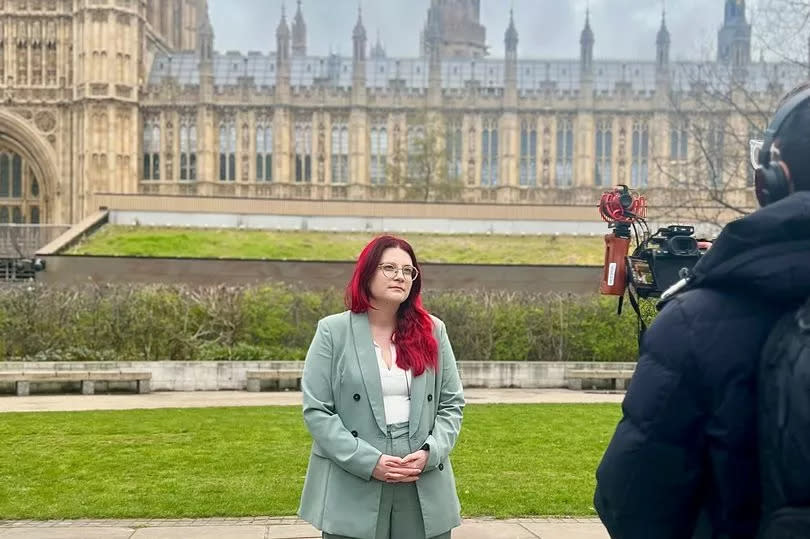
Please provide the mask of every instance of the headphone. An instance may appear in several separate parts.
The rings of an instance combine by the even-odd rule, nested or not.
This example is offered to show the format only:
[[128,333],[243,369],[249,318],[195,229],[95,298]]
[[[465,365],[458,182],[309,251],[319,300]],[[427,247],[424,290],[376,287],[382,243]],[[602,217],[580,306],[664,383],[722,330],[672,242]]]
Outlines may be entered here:
[[755,173],[755,190],[757,199],[761,207],[766,206],[788,196],[795,191],[789,167],[781,158],[779,154],[771,151],[775,138],[786,119],[801,105],[810,99],[810,88],[806,88],[790,98],[780,106],[764,135],[764,140],[758,156],[758,162],[760,166]]

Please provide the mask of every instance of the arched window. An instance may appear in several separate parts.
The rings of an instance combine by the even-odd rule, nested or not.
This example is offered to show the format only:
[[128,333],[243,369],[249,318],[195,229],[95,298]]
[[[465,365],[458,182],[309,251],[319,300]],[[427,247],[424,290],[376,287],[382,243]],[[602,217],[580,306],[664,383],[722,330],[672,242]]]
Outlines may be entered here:
[[536,187],[537,183],[537,144],[538,140],[537,135],[536,120],[527,120],[522,122],[521,129],[521,133],[520,176],[520,186]]
[[596,186],[612,186],[612,121],[606,120],[597,122],[596,135],[596,143],[595,154],[596,158],[594,184]]
[[499,142],[497,125],[497,121],[493,120],[486,120],[483,125],[482,138],[482,175],[481,182],[482,186],[489,187],[497,186],[498,182],[498,174]]
[[264,181],[269,182],[273,181],[273,129],[271,120],[262,122],[257,126],[256,137],[256,173],[257,181]]
[[312,178],[311,169],[312,141],[311,120],[297,122],[295,126],[295,181],[298,183],[310,183]]
[[670,170],[669,172],[670,182],[673,187],[679,187],[683,188],[688,186],[688,153],[689,123],[687,119],[675,117],[670,119]]
[[448,122],[445,141],[448,172],[446,177],[451,181],[456,181],[460,180],[463,172],[462,161],[462,152],[463,148],[462,143],[462,124],[461,120],[453,120]]
[[557,145],[556,176],[556,183],[558,187],[568,187],[573,185],[573,163],[574,141],[572,122],[569,118],[563,118],[558,121],[557,130]]
[[420,180],[425,168],[429,164],[425,161],[429,158],[426,146],[428,142],[425,138],[425,128],[420,125],[408,126],[407,135],[407,145],[408,171],[407,176],[410,180],[415,182]]
[[341,184],[348,183],[349,167],[349,134],[347,122],[340,120],[334,123],[332,127],[332,140],[331,171],[332,183]]
[[41,217],[40,210],[41,202],[40,198],[41,194],[40,183],[30,163],[21,155],[13,151],[0,149],[0,223],[33,224],[39,224]]
[[371,183],[377,185],[384,185],[386,182],[388,142],[387,130],[384,123],[380,122],[371,128]]
[[234,118],[223,121],[220,125],[219,136],[220,151],[219,158],[219,177],[220,181],[234,182],[236,177],[236,163],[235,159],[236,143],[236,131]]
[[725,133],[727,126],[727,119],[721,116],[709,119],[708,130],[705,137],[706,156],[709,166],[707,172],[712,189],[722,188],[724,179],[725,151]]
[[197,149],[197,136],[196,119],[192,116],[181,118],[180,135],[180,181],[195,181],[197,177],[196,172],[197,157],[196,153]]
[[645,121],[637,121],[633,123],[632,144],[631,186],[632,188],[647,187],[649,182],[649,124]]
[[149,118],[144,121],[143,140],[143,179],[153,181],[160,180],[160,154],[161,132],[158,118]]

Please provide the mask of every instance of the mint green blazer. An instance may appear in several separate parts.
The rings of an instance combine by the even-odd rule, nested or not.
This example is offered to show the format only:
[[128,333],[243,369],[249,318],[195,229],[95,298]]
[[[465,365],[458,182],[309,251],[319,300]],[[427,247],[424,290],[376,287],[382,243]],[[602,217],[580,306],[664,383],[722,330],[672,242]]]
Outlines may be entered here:
[[[324,532],[361,539],[374,539],[383,483],[370,476],[386,445],[386,425],[379,369],[367,315],[347,312],[321,319],[305,361],[302,382],[304,420],[313,440],[312,448],[298,513],[300,517]],[[429,461],[416,484],[427,538],[439,535],[461,524],[460,508],[449,454],[455,445],[460,429],[465,401],[455,359],[443,322],[432,316],[435,336],[439,345],[439,364],[435,372],[431,369],[412,380],[409,437],[411,451],[416,451],[425,443],[430,444]]]

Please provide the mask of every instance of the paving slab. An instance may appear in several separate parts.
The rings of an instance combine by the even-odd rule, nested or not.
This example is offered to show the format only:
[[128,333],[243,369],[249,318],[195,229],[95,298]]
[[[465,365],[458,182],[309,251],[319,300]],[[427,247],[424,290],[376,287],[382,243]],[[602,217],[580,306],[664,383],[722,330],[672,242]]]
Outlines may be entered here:
[[268,527],[268,533],[265,537],[265,539],[319,539],[322,537],[321,533],[309,524],[301,524],[297,525],[277,525]]
[[240,525],[230,526],[219,526],[208,525],[204,526],[181,526],[140,528],[131,535],[131,539],[224,539],[265,539],[267,526]]
[[[190,519],[158,519],[146,521],[123,520],[31,521],[0,521],[0,539],[238,539],[318,539],[322,536],[315,528],[295,517],[248,517],[228,519],[217,518],[193,520],[192,526],[185,523]],[[505,520],[479,518],[464,520],[462,526],[453,530],[453,539],[610,539],[597,519],[550,519],[532,518]]]
[[541,539],[610,539],[609,535],[601,523],[597,520],[563,520],[559,521],[523,522],[523,526]]
[[525,528],[521,523],[503,520],[477,521],[473,520],[463,522],[462,526],[454,530],[452,535],[453,539],[537,539],[537,535]]
[[79,527],[50,528],[27,527],[4,529],[0,529],[0,538],[5,539],[130,539],[133,535],[133,529],[129,528],[107,527]]

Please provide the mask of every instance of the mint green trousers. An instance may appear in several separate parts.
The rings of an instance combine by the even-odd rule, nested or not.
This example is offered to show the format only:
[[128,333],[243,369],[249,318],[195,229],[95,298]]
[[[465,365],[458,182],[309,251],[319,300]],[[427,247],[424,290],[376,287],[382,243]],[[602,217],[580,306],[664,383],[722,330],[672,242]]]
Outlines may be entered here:
[[[417,489],[415,483],[383,483],[381,501],[378,515],[377,528],[375,539],[451,539],[451,531],[429,538],[425,537],[424,524]],[[388,425],[387,454],[402,457],[410,453],[408,442],[408,422]],[[348,537],[330,534],[323,532],[323,539],[354,539]]]

